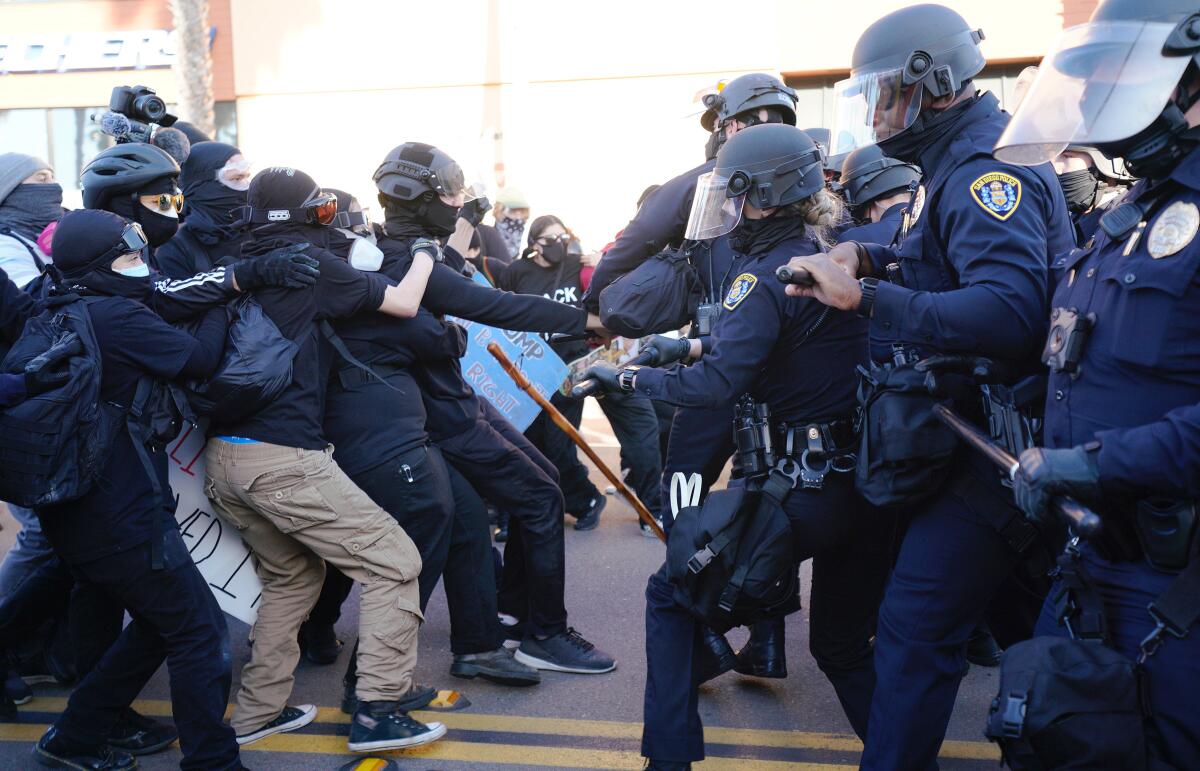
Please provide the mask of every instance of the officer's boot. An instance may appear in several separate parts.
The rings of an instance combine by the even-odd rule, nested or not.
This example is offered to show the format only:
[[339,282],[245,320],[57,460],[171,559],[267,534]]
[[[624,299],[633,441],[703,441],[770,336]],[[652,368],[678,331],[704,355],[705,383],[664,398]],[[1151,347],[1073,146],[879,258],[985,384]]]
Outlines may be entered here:
[[971,633],[967,643],[966,657],[969,662],[978,666],[989,667],[998,667],[1001,661],[1003,650],[993,636],[986,622],[981,622]]
[[747,675],[768,678],[787,678],[785,650],[785,630],[784,619],[780,618],[755,623],[750,628],[750,637],[745,646],[737,653],[735,671]]
[[738,661],[725,636],[702,624],[701,630],[702,636],[701,645],[697,647],[694,668],[699,683],[703,683],[733,669]]

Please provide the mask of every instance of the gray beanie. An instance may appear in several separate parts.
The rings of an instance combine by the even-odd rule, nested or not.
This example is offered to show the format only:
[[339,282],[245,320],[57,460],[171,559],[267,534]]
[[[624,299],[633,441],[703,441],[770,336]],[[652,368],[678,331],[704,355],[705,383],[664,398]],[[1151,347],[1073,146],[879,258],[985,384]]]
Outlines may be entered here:
[[27,178],[41,169],[51,169],[50,164],[36,157],[20,153],[10,152],[8,153],[0,153],[0,204],[4,201],[13,190]]

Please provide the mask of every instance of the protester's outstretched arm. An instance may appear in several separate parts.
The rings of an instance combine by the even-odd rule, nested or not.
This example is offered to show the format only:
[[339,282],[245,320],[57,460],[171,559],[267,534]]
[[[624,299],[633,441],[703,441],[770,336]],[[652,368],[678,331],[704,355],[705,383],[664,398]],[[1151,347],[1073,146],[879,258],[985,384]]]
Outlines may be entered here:
[[381,313],[401,318],[411,318],[416,315],[428,284],[429,278],[435,263],[427,250],[414,250],[412,264],[398,285],[388,287],[385,291],[382,305],[378,308]]

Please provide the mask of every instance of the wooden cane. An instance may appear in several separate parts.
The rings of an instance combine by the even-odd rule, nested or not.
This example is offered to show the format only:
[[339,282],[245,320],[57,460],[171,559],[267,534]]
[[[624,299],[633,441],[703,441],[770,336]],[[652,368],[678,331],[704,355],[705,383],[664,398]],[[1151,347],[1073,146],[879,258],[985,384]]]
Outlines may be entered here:
[[636,495],[619,476],[613,473],[573,426],[550,401],[540,394],[523,374],[511,361],[497,343],[492,342],[487,345],[487,350],[500,364],[513,381],[535,401],[547,414],[554,423],[586,454],[636,511],[641,520],[645,522],[661,541],[667,541],[664,532],[649,511]]

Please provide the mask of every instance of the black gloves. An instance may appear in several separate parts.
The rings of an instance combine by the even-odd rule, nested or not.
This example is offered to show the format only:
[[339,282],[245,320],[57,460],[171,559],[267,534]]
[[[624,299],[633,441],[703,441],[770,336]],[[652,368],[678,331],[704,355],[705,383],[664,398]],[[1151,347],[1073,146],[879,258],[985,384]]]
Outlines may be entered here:
[[459,211],[459,218],[466,220],[471,226],[476,227],[481,223],[484,216],[491,208],[491,204],[488,198],[481,196],[463,205]]
[[410,247],[410,255],[415,257],[418,252],[426,252],[434,262],[439,263],[444,261],[444,255],[440,246],[436,241],[425,238],[421,238],[414,241]]
[[266,286],[278,286],[291,289],[297,289],[315,285],[319,276],[318,261],[303,252],[309,247],[309,243],[298,243],[278,248],[259,257],[240,261],[234,265],[234,276],[239,289],[244,292]]
[[647,363],[651,366],[662,367],[688,357],[690,350],[690,338],[673,338],[661,335],[654,335],[643,350],[654,357]]
[[83,353],[83,345],[74,333],[65,336],[44,353],[36,357],[26,364],[24,371],[25,391],[31,396],[47,392],[63,386],[70,380],[69,358]]
[[590,379],[595,380],[604,392],[619,392],[623,390],[617,380],[621,370],[607,362],[597,362],[584,373],[582,380]]
[[1062,449],[1031,448],[1021,454],[1019,468],[1014,479],[1014,494],[1018,505],[1027,517],[1035,521],[1043,521],[1051,498],[1057,496],[1072,496],[1082,501],[1095,500],[1100,497],[1100,475],[1097,458],[1098,445],[1092,444]]
[[988,358],[958,355],[936,354],[917,362],[914,368],[918,371],[926,373],[925,384],[931,394],[940,395],[954,395],[954,383],[943,381],[942,375],[958,376],[947,379],[951,381],[957,379],[961,385],[963,379],[968,379],[974,383],[990,383],[1005,382],[1008,373],[1004,366]]

